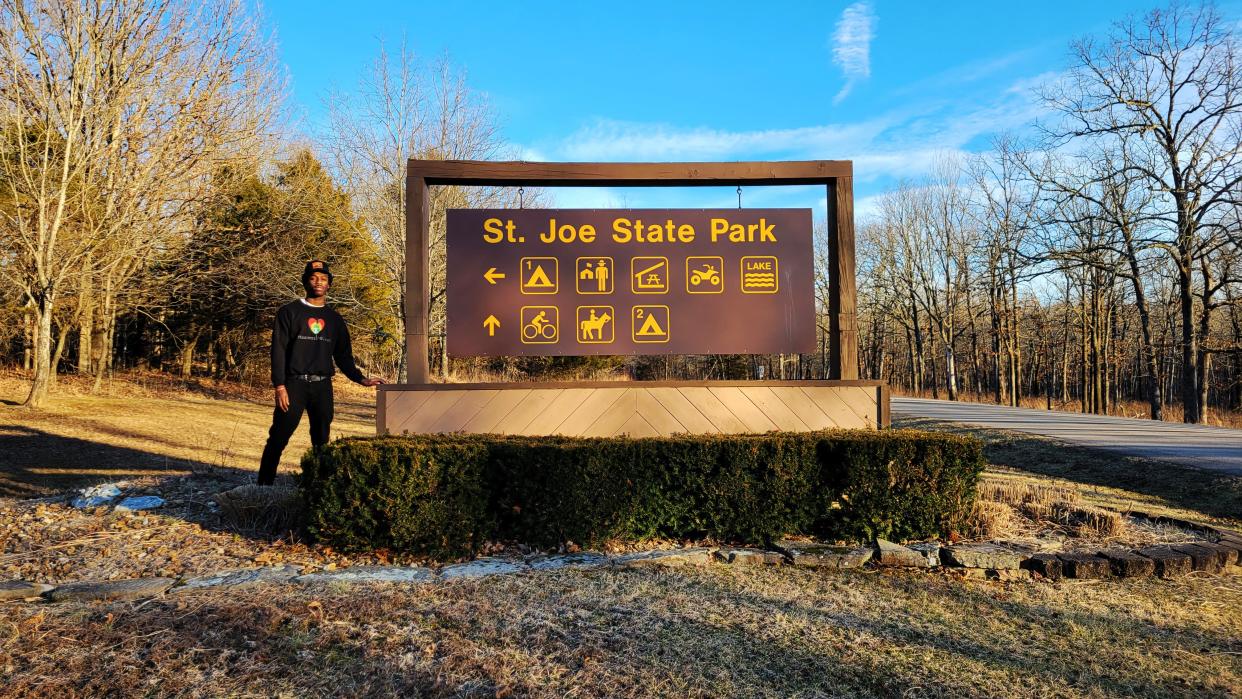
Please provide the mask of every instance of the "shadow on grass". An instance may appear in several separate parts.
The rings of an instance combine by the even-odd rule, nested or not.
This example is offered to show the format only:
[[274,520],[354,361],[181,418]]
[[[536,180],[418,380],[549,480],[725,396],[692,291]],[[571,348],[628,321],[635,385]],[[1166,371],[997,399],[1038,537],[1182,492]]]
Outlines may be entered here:
[[[286,528],[267,530],[256,523],[234,521],[207,507],[203,493],[214,494],[254,482],[257,470],[241,469],[174,457],[59,435],[28,427],[8,425],[0,427],[0,497],[31,498],[62,494],[67,490],[135,478],[160,478],[147,492],[156,492],[167,500],[182,501],[194,500],[195,504],[167,505],[157,510],[159,514],[193,523],[208,531],[227,532],[255,541],[268,542],[291,534]],[[279,482],[296,483],[296,479],[281,475]]]
[[0,429],[0,496],[17,497],[38,497],[72,488],[83,487],[126,477],[172,475],[217,470],[243,472],[197,461],[174,458],[144,451],[59,435],[33,428],[16,425],[2,425]]
[[[117,605],[76,614],[50,615],[21,649],[28,659],[10,679],[13,696],[142,692],[243,694],[493,696],[1082,696],[1228,696],[1236,640],[1183,625],[1156,623],[1124,611],[1125,594],[1096,613],[1079,604],[1049,606],[1034,592],[1016,600],[1000,590],[916,577],[781,571],[770,575],[800,575],[798,581],[772,581],[763,572],[745,576],[633,570],[527,575],[416,588],[383,585],[357,591],[328,589],[307,597],[270,587],[259,593],[194,593],[188,606],[173,600],[157,600],[138,609]],[[96,673],[90,664],[105,651],[114,660],[115,672]],[[859,593],[878,604],[850,604]]]
[[970,426],[927,418],[904,418],[896,422],[896,427],[942,431],[977,435],[984,443],[984,453],[988,463],[1017,470],[1093,485],[1121,489],[1162,499],[1173,507],[1191,510],[1234,524],[1242,523],[1242,478],[1218,472],[1128,456],[1078,445],[1067,445],[1048,439],[1009,431]]

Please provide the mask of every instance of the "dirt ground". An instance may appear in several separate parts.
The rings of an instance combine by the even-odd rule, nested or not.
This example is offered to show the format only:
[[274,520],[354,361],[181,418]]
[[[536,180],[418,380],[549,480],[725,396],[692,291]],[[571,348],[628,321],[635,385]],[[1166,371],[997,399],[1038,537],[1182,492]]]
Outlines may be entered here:
[[[0,685],[7,696],[677,696],[827,697],[832,696],[1238,696],[1242,676],[1242,578],[1197,573],[1175,580],[1016,582],[961,580],[945,573],[831,572],[713,565],[703,568],[542,572],[425,586],[391,585],[315,588],[284,586],[182,593],[135,603],[0,604]],[[293,562],[306,570],[372,563],[421,562],[383,552],[349,557],[300,539],[233,528],[208,505],[211,494],[251,480],[270,415],[266,394],[222,386],[117,382],[101,397],[70,385],[42,412],[0,407],[0,577],[54,582],[149,575],[186,576],[237,567]],[[1242,525],[1242,479],[1139,462],[997,431],[973,431],[984,438],[989,465],[980,496],[989,503],[978,524],[998,535],[1058,542],[1067,549],[1109,541],[1177,541],[1188,532],[1141,525],[1118,514],[1133,509],[1232,526]],[[127,494],[158,493],[170,502],[150,514],[75,509],[66,504],[63,489],[122,479]],[[371,433],[373,403],[360,391],[341,402],[334,435]],[[304,427],[287,453],[282,472],[293,474],[307,439]],[[0,376],[0,398],[17,401],[22,385]],[[911,426],[960,431],[961,426],[920,422]]]

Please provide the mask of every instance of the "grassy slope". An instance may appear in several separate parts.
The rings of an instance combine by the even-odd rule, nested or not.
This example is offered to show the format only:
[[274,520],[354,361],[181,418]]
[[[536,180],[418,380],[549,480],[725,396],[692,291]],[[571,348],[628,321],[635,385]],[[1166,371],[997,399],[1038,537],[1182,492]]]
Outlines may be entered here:
[[[1097,584],[959,581],[937,574],[828,573],[801,569],[743,569],[716,565],[701,569],[540,573],[416,588],[398,586],[304,590],[281,587],[178,595],[131,605],[0,605],[0,683],[6,696],[133,695],[221,695],[674,696],[1228,696],[1242,686],[1242,582],[1236,577],[1204,576]],[[75,397],[35,415],[4,412],[0,441],[26,429],[25,450],[48,444],[54,478],[13,464],[32,457],[0,450],[0,471],[23,488],[98,476],[103,464],[126,466],[146,458],[219,464],[222,443],[237,445],[233,465],[247,468],[260,449],[269,411],[262,402],[177,397]],[[983,433],[994,465],[988,477],[1065,481],[1100,503],[1168,510],[1199,519],[1233,520],[1237,513],[1239,479],[1215,480],[1200,472],[1152,464],[1139,468],[1118,457],[995,433]],[[360,402],[357,416],[337,422],[364,434],[369,426]]]
[[985,442],[984,454],[989,464],[988,476],[1059,484],[1077,488],[1089,502],[1118,510],[1162,514],[1238,528],[1242,528],[1242,478],[1212,471],[1129,457],[1083,447],[1064,445],[1053,440],[1016,432],[961,425],[923,418],[907,418],[894,420],[894,426],[974,434]]
[[[255,472],[271,421],[272,408],[266,394],[225,386],[192,392],[169,384],[148,386],[127,382],[109,386],[99,395],[92,395],[68,377],[43,410],[30,411],[11,405],[25,398],[27,384],[11,376],[0,376],[0,443],[0,495],[30,497],[56,490],[133,476],[182,474],[207,465]],[[374,434],[374,392],[352,386],[338,379],[333,436]],[[282,471],[296,471],[300,456],[310,447],[306,418],[283,454]]]
[[421,587],[395,586],[309,591],[273,588],[225,593],[186,593],[141,604],[0,607],[0,684],[8,684],[7,696],[125,695],[386,696],[814,697],[835,696],[1225,697],[1242,685],[1242,629],[1236,611],[1242,602],[1239,578],[1207,577],[1094,585],[962,582],[935,575],[820,572],[802,569],[747,569],[715,566],[699,569],[595,571],[530,574]]

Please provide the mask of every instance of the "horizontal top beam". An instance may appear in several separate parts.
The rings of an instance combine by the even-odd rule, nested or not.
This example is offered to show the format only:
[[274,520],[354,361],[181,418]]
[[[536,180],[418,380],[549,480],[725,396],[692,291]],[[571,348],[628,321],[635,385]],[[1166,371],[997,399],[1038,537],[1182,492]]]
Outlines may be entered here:
[[409,159],[406,176],[423,178],[429,185],[449,184],[495,186],[689,186],[821,184],[842,177],[852,177],[852,161],[716,162],[646,163],[567,163],[507,161],[421,160]]

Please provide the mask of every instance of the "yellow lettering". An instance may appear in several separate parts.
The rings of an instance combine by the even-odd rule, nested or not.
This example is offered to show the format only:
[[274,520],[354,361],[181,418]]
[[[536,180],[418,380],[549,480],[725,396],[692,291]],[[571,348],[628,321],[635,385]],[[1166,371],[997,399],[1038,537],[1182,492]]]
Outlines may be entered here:
[[677,239],[682,243],[690,243],[694,241],[695,237],[695,230],[693,226],[688,224],[682,224],[677,231]]
[[584,243],[593,243],[596,238],[596,230],[591,224],[585,224],[578,230],[578,239]]
[[486,243],[499,243],[503,240],[504,234],[500,220],[496,218],[490,218],[485,221],[484,226],[485,232],[483,238]]
[[540,241],[546,244],[554,242],[556,237],[557,226],[555,217],[549,220],[549,227],[547,231],[540,234],[539,237]]
[[760,242],[777,242],[776,238],[774,235],[774,225],[767,223],[766,218],[760,218]]
[[613,228],[614,232],[612,236],[614,242],[622,244],[631,242],[633,239],[633,233],[630,227],[631,223],[629,219],[624,218],[614,219]]
[[712,243],[716,243],[720,237],[726,233],[730,224],[727,219],[712,218],[710,222],[710,235]]

